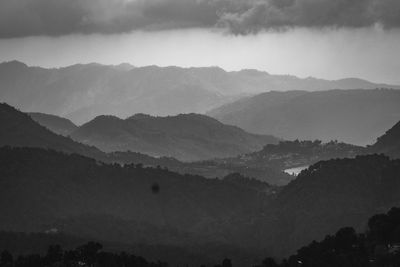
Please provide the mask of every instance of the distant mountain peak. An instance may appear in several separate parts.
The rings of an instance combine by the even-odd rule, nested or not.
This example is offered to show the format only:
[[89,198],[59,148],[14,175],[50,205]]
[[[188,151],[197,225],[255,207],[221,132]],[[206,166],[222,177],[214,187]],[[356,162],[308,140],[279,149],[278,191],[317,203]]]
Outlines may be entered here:
[[75,140],[98,147],[102,150],[107,152],[124,151],[133,151],[147,154],[153,156],[161,156],[174,157],[183,161],[190,161],[235,156],[239,154],[254,151],[262,148],[263,145],[270,143],[276,143],[278,139],[274,137],[265,135],[256,135],[248,133],[237,127],[225,125],[213,118],[203,115],[193,113],[170,116],[153,116],[141,113],[138,113],[124,120],[114,116],[99,116],[80,127],[70,135]]
[[141,113],[137,113],[125,119],[128,120],[140,120],[152,118],[154,117],[148,114]]
[[14,68],[26,68],[29,66],[24,63],[20,61],[16,60],[11,60],[13,61],[7,61],[0,63],[0,67],[3,66],[3,67]]
[[239,71],[236,73],[240,73],[250,75],[270,75],[269,73],[265,71],[261,71],[256,69],[243,69]]
[[124,62],[126,63],[121,63],[117,65],[114,65],[114,68],[120,70],[125,71],[129,71],[135,68],[135,66],[134,66],[129,63]]
[[91,126],[92,125],[96,125],[100,127],[107,127],[111,124],[109,123],[114,123],[123,122],[124,120],[116,116],[110,115],[100,115],[98,116],[97,116],[92,120],[82,125],[81,127]]

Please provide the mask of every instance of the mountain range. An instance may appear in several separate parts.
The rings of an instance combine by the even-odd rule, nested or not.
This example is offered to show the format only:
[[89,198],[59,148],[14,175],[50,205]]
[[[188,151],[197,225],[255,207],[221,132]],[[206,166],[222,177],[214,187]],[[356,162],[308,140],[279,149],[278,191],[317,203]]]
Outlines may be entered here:
[[99,115],[108,114],[124,118],[136,113],[144,113],[152,115],[176,115],[180,113],[202,113],[249,94],[255,94],[273,90],[283,91],[288,90],[305,90],[314,91],[318,90],[363,88],[367,89],[384,87],[389,88],[400,88],[396,85],[376,84],[363,80],[352,78],[333,81],[311,78],[303,79],[287,75],[272,75],[266,72],[254,70],[247,70],[228,72],[218,67],[190,68],[149,66],[145,67],[136,67],[126,64],[111,66],[96,64],[79,64],[61,68],[46,69],[39,67],[31,67],[17,61],[0,63],[0,99],[26,112],[39,112],[62,116],[71,120],[77,124],[82,124]]
[[316,92],[299,91],[273,92],[263,93],[252,97],[241,99],[208,112],[207,114],[226,124],[235,125],[249,132],[261,134],[268,133],[289,140],[299,139],[304,140],[313,140],[317,139],[327,142],[333,140],[358,145],[370,145],[389,128],[399,121],[400,115],[400,90],[385,89],[359,90],[331,90]]
[[[6,104],[0,104],[0,111],[0,209],[0,229],[9,231],[36,232],[56,231],[83,237],[130,244],[162,245],[184,248],[191,253],[205,247],[237,260],[242,254],[255,260],[266,254],[279,257],[293,253],[294,249],[314,240],[318,240],[346,225],[362,230],[367,217],[400,205],[399,159],[391,159],[384,155],[355,155],[370,153],[387,153],[394,158],[398,155],[399,125],[392,126],[374,145],[364,148],[335,142],[327,143],[304,141],[282,142],[275,145],[268,145],[255,154],[262,158],[268,157],[277,158],[289,154],[320,156],[323,161],[315,163],[302,172],[289,184],[280,188],[234,173],[221,179],[207,179],[199,175],[181,174],[159,167],[148,167],[142,165],[139,159],[177,161],[169,158],[156,159],[148,156],[131,152],[120,152],[106,153],[96,148],[75,141],[68,137],[56,134],[34,121],[29,114],[25,114]],[[159,118],[141,114],[134,116],[134,120],[157,120],[157,126],[172,131],[177,128],[176,124],[170,125],[169,119],[181,121],[182,116],[199,125],[206,121],[223,127],[221,123],[207,117],[193,114]],[[137,161],[123,165],[115,164],[117,157],[126,159],[133,156]],[[185,166],[200,167],[199,163],[178,163]],[[125,120],[110,117],[118,122],[125,126]],[[120,129],[114,125],[107,125],[107,129]],[[331,159],[345,155],[353,158]],[[167,118],[168,123],[162,123]]]
[[173,157],[179,160],[186,161],[203,160],[207,159],[227,157],[255,151],[260,149],[267,144],[277,143],[278,139],[271,136],[250,134],[237,127],[233,126],[225,125],[214,119],[203,115],[193,114],[181,114],[176,116],[162,117],[154,117],[142,114],[137,114],[124,120],[114,116],[99,116],[85,124],[79,127],[70,134],[71,138],[77,141],[94,146],[106,152],[123,151],[133,151],[143,153],[157,157],[162,156]]
[[[232,157],[185,163],[166,157],[156,159],[139,153],[115,152],[108,156],[118,162],[140,162],[150,166],[165,166],[172,170],[182,173],[188,172],[193,174],[197,174],[208,177],[222,177],[234,172],[238,172],[244,175],[257,178],[273,184],[283,185],[289,182],[291,179],[282,175],[278,170],[284,170],[290,168],[302,166],[308,166],[322,160],[327,160],[335,158],[351,158],[359,155],[373,153],[384,153],[389,156],[396,158],[400,157],[400,147],[397,141],[399,136],[399,124],[397,123],[382,136],[371,146],[364,147],[333,141],[324,143],[319,140],[309,141],[305,140],[301,141],[297,140],[293,141],[280,141],[277,144],[273,143],[265,145],[262,149]],[[35,121],[56,133],[62,134],[65,133],[72,134],[78,127],[72,124],[72,122],[58,116],[36,113],[35,116],[30,115]],[[156,128],[165,132],[170,128],[171,120],[178,120],[179,117],[187,117],[188,121],[202,118],[205,120],[212,120],[202,115],[190,114],[171,117],[153,117],[141,114],[138,114],[132,117],[153,121],[157,126]],[[210,131],[217,131],[212,127],[204,127]],[[156,120],[166,121],[168,123],[161,123]],[[70,127],[59,127],[65,124]],[[194,131],[200,135],[202,131]],[[103,140],[107,140],[106,136],[102,136]],[[106,129],[111,127],[99,127],[99,128]],[[90,143],[96,147],[96,143]],[[273,142],[273,139],[266,141]],[[219,124],[215,120],[214,123]],[[272,169],[276,169],[275,173]],[[190,123],[185,126],[190,126]]]
[[[41,114],[34,116],[22,112],[6,104],[0,104],[0,137],[0,146],[27,147],[34,147],[55,150],[70,154],[72,153],[79,154],[90,157],[102,162],[124,164],[129,163],[141,164],[146,167],[155,167],[159,166],[183,174],[187,173],[204,176],[208,178],[223,177],[231,173],[240,173],[245,176],[254,177],[260,180],[276,185],[285,184],[294,178],[276,169],[266,166],[259,168],[255,168],[244,166],[234,166],[213,161],[183,162],[170,157],[161,157],[157,158],[137,152],[116,152],[106,153],[100,150],[95,147],[86,145],[73,140],[69,137],[62,136],[49,130],[50,129],[60,129],[59,125],[65,123],[65,119],[51,115]],[[48,117],[52,119],[41,120]],[[38,119],[37,123],[33,118]]]
[[197,114],[181,114],[176,116],[158,117],[142,114],[137,114],[124,120],[114,116],[99,116],[88,122],[78,127],[68,120],[58,116],[39,113],[28,113],[33,120],[57,134],[69,136],[76,141],[96,147],[105,152],[114,152],[133,151],[157,157],[173,157],[182,161],[190,161],[229,157],[260,150],[265,144],[275,144],[280,140],[272,136],[250,134],[234,126],[225,125],[210,117]]

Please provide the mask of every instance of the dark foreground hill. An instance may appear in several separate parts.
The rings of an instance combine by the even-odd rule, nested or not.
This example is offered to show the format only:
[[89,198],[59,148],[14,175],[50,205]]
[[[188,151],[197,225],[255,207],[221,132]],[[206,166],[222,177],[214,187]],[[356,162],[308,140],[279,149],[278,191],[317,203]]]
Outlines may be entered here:
[[314,239],[319,240],[327,233],[332,233],[344,225],[352,226],[359,230],[365,229],[364,222],[368,217],[391,207],[400,205],[400,161],[377,155],[359,156],[353,159],[341,159],[318,162],[303,172],[280,192],[263,183],[231,175],[224,180],[206,179],[198,176],[182,175],[161,169],[144,168],[140,165],[128,165],[124,166],[100,164],[94,160],[77,155],[67,155],[52,151],[23,148],[1,148],[0,153],[1,200],[0,205],[0,229],[12,231],[44,231],[52,229],[85,237],[116,242],[154,244],[183,247],[192,252],[205,247],[212,248],[220,254],[236,255],[241,251],[248,260],[252,252],[254,260],[262,255],[285,256]]
[[[37,261],[39,254],[44,258],[38,266],[52,266],[49,261],[60,259],[60,248],[64,252],[74,250],[78,252],[77,248],[81,248],[94,243],[100,243],[102,246],[100,253],[104,252],[109,253],[115,253],[114,259],[119,255],[126,259],[126,253],[134,253],[135,256],[144,258],[149,261],[156,263],[160,261],[168,263],[168,266],[198,266],[200,263],[210,265],[222,260],[225,255],[212,254],[204,248],[199,252],[190,252],[184,248],[173,246],[160,245],[130,244],[100,240],[90,237],[79,237],[59,232],[25,233],[21,232],[8,232],[0,231],[0,262],[4,267],[4,259],[5,251],[9,253],[13,256],[14,266],[24,266],[22,263],[27,267],[37,266],[26,260],[28,259]],[[105,262],[106,267],[120,267],[119,263],[126,267],[128,266],[133,267],[144,266],[143,261],[136,260],[129,265],[125,265],[118,261],[109,260]],[[72,253],[75,257],[70,258],[62,263],[71,266],[71,261],[78,260],[75,256],[83,256],[81,253]],[[17,256],[25,256],[24,261],[19,260]],[[63,253],[66,255],[71,255],[71,253]],[[55,265],[61,267],[58,262]],[[13,265],[7,265],[7,267],[13,267]],[[30,258],[29,255],[35,255]],[[19,264],[15,263],[19,261]]]
[[74,154],[68,155],[57,152],[30,148],[6,148],[0,148],[0,229],[8,231],[41,232],[53,229],[78,236],[125,243],[138,243],[184,247],[195,252],[199,247],[207,245],[218,253],[233,251],[258,251],[256,244],[257,233],[252,230],[253,219],[259,216],[274,196],[268,185],[232,179],[223,180],[213,179],[206,179],[200,176],[182,175],[161,169],[145,168],[139,165],[128,165],[124,166],[100,164],[92,159]]
[[80,142],[95,146],[106,152],[123,151],[133,151],[147,154],[153,156],[165,156],[174,157],[180,160],[187,161],[200,160],[233,156],[258,150],[267,144],[278,142],[277,138],[270,136],[250,134],[237,127],[225,125],[214,119],[203,115],[193,114],[183,114],[175,116],[163,117],[154,117],[142,114],[138,114],[124,120],[113,116],[100,116],[81,126],[71,134],[72,138]]
[[284,260],[279,264],[274,258],[270,257],[265,258],[259,267],[297,267],[302,266],[309,267],[318,266],[341,267],[345,266],[358,267],[395,267],[400,265],[400,237],[399,233],[400,225],[400,208],[393,208],[385,214],[378,214],[369,218],[367,226],[363,233],[359,234],[351,227],[343,227],[334,234],[327,235],[322,241],[318,242],[314,241],[306,246],[299,248],[296,254]]
[[[111,251],[109,243],[104,246],[100,243],[91,241],[84,244],[83,240],[61,234],[29,234],[6,232],[0,232],[0,246],[1,252],[0,265],[10,267],[14,266],[25,267],[39,266],[60,267],[86,265],[92,265],[100,267],[140,267],[150,266],[154,267],[179,266],[201,266],[205,264],[217,267],[216,263],[203,258],[188,254],[183,250],[171,251],[166,260],[161,250],[154,256],[148,256],[152,246],[145,246],[147,250],[143,250],[138,247],[128,247],[114,246]],[[400,208],[393,208],[386,214],[378,214],[371,217],[368,221],[368,229],[360,235],[351,227],[343,227],[333,235],[329,234],[320,242],[313,241],[309,244],[298,249],[297,253],[280,262],[272,257],[266,257],[258,267],[297,267],[301,266],[310,267],[320,266],[339,267],[347,266],[356,267],[395,267],[400,265],[400,237],[399,233],[400,221]],[[232,267],[232,260],[225,258],[222,262],[223,267]],[[128,248],[133,249],[135,255],[124,251]],[[239,262],[234,262],[234,266],[242,266]],[[148,263],[148,259],[155,261],[154,263]],[[75,249],[71,248],[71,244],[75,244]],[[35,250],[37,254],[31,253]],[[145,258],[141,257],[146,254]]]
[[306,170],[302,171],[299,176],[281,191],[275,203],[276,215],[278,219],[272,228],[279,232],[273,246],[286,253],[313,240],[319,240],[327,233],[333,233],[344,225],[354,227],[358,230],[365,230],[365,223],[369,216],[382,212],[394,206],[400,206],[400,160],[391,160],[387,157],[382,155],[357,156],[353,159],[339,159],[320,162],[311,166]]
[[295,91],[281,92],[268,92],[249,98],[239,100],[216,109],[207,114],[226,124],[235,125],[247,131],[262,134],[266,133],[281,137],[287,140],[299,139],[304,140],[313,140],[317,139],[327,142],[331,140],[336,140],[357,145],[363,145],[372,144],[377,136],[379,136],[398,121],[400,117],[400,90],[377,89],[373,90],[334,90],[318,92]]

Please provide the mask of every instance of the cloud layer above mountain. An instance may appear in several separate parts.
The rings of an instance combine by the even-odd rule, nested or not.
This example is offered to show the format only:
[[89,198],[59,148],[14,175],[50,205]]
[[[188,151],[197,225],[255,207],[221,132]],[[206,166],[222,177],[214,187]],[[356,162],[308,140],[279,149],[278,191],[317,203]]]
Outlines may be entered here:
[[290,27],[313,27],[317,28],[332,27],[367,27],[377,25],[387,28],[400,28],[400,1],[396,0],[251,0],[56,0],[1,0],[0,5],[0,38],[5,38],[44,35],[55,36],[78,33],[88,34],[93,33],[100,33],[109,34],[127,32],[134,30],[153,30],[191,28],[225,28],[236,34],[245,34],[254,33],[264,30],[281,30]]

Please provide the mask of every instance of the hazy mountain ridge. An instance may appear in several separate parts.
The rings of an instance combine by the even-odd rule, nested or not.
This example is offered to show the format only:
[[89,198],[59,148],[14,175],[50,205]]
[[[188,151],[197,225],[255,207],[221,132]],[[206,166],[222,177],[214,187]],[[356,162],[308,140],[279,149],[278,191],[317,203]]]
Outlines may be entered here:
[[400,119],[400,90],[382,89],[372,90],[333,90],[317,92],[294,91],[282,92],[269,92],[228,104],[206,113],[224,123],[235,125],[247,131],[260,134],[267,133],[289,140],[299,139],[306,140],[312,140],[319,139],[325,142],[332,140],[338,140],[342,142],[358,145],[365,145],[374,143],[376,137],[380,135]]
[[311,78],[301,79],[294,76],[284,75],[272,75],[265,72],[254,70],[246,70],[229,72],[217,67],[191,68],[147,66],[143,67],[134,67],[126,64],[119,66],[108,66],[94,63],[90,64],[78,64],[61,68],[48,69],[37,67],[29,67],[25,64],[17,61],[0,63],[0,99],[24,111],[45,113],[58,115],[71,119],[74,123],[81,124],[96,116],[103,114],[109,114],[121,117],[126,117],[136,113],[147,113],[153,115],[175,115],[181,113],[201,113],[246,95],[259,93],[272,90],[282,91],[287,90],[317,90],[363,88],[369,89],[380,87],[400,88],[394,85],[375,84],[359,79],[347,79],[332,81]]
[[47,128],[53,132],[64,136],[67,136],[73,132],[78,127],[69,120],[58,116],[48,114],[40,113],[28,113],[31,118],[37,122],[41,125]]
[[[6,104],[0,104],[0,138],[0,146],[30,147],[34,147],[57,150],[67,153],[75,153],[90,157],[103,162],[124,164],[129,163],[141,164],[145,166],[160,166],[184,174],[189,173],[204,176],[208,178],[213,178],[217,177],[222,178],[228,174],[237,172],[250,177],[254,177],[272,184],[286,184],[292,177],[279,171],[268,167],[259,169],[255,169],[241,166],[234,166],[207,161],[188,163],[182,162],[173,158],[163,157],[157,158],[136,152],[119,152],[105,153],[96,148],[76,142],[69,138],[51,132],[52,124],[48,125],[46,120],[41,122],[47,126],[42,126],[35,122],[31,116],[27,115]],[[150,116],[140,114],[133,116],[137,119],[142,117],[147,118]],[[206,121],[211,121],[213,125],[215,120],[206,117]],[[64,121],[64,118],[56,118],[56,120]],[[113,119],[118,121],[121,119],[115,118]]]
[[258,150],[268,143],[276,143],[278,139],[271,136],[250,134],[237,127],[233,126],[225,125],[214,119],[203,115],[195,114],[181,114],[176,116],[162,117],[154,117],[142,114],[138,114],[130,117],[124,120],[114,116],[99,116],[76,129],[71,135],[74,140],[91,145],[95,146],[106,152],[125,151],[132,151],[139,152],[154,156],[164,156],[173,157],[185,161],[191,161],[234,156],[240,154]]
[[392,157],[396,158],[400,158],[400,121],[397,123],[376,140],[378,141],[370,147],[368,149],[372,152],[384,153],[385,154]]
[[34,147],[52,149],[68,153],[76,153],[96,158],[101,158],[105,156],[105,154],[96,148],[85,145],[74,141],[70,138],[55,134],[45,127],[40,125],[36,122],[27,114],[21,112],[6,104],[0,104],[0,121],[1,125],[0,130],[0,146]]
[[[287,141],[280,141],[279,144],[271,144],[264,146],[261,150],[241,155],[234,157],[186,163],[167,157],[156,158],[133,152],[115,152],[107,155],[109,160],[121,163],[139,162],[147,166],[162,166],[174,171],[181,173],[188,173],[195,174],[211,178],[218,177],[223,177],[231,173],[237,172],[249,177],[253,177],[271,184],[280,185],[284,185],[294,178],[288,175],[284,175],[281,171],[288,168],[303,166],[308,166],[322,160],[327,160],[335,158],[352,158],[358,155],[373,153],[383,153],[390,156],[399,158],[397,145],[398,135],[395,130],[397,127],[397,124],[383,136],[377,139],[386,139],[384,147],[381,140],[372,146],[364,147],[356,146],[349,144],[332,141],[325,143],[318,140],[312,141],[303,140]],[[151,116],[143,114],[137,114],[131,117],[137,120],[149,120]],[[113,127],[103,126],[107,129],[113,129]],[[121,121],[118,117],[113,119],[117,121]],[[390,138],[384,137],[388,135],[392,136]],[[204,118],[198,115],[198,118]]]

